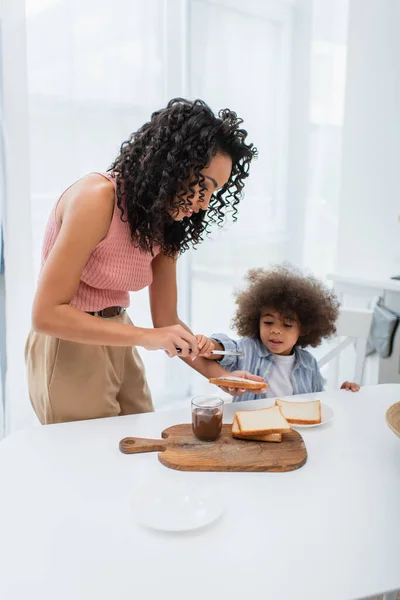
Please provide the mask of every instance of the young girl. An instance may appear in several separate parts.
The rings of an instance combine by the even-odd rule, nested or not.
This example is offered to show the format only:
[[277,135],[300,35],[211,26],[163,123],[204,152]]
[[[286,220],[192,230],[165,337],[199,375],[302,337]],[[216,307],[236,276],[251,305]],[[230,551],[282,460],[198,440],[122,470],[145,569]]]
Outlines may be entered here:
[[[171,357],[178,354],[194,368],[208,378],[227,374],[219,364],[206,361],[201,355],[212,350],[212,343],[198,347],[198,340],[177,315],[176,262],[179,254],[202,241],[212,225],[223,223],[227,209],[235,215],[256,149],[249,143],[242,122],[232,110],[224,109],[217,115],[201,100],[174,99],[164,108],[152,114],[151,119],[123,143],[119,154],[107,173],[91,173],[72,184],[61,196],[51,213],[45,234],[42,266],[33,308],[33,328],[26,344],[26,358],[30,398],[36,414],[43,424],[145,412],[154,410],[141,359],[135,347],[140,346],[149,350],[163,349]],[[144,328],[132,323],[125,311],[129,304],[129,292],[149,287],[151,311],[154,328]],[[237,375],[253,378],[250,374]]]
[[[335,325],[338,315],[339,304],[334,293],[313,277],[306,277],[292,269],[284,267],[277,267],[267,271],[262,269],[252,270],[246,275],[250,285],[236,296],[237,311],[233,322],[241,338],[236,341],[223,334],[212,334],[212,340],[216,349],[243,353],[243,356],[224,356],[219,363],[229,371],[244,369],[264,378],[268,384],[265,397],[272,397],[319,392],[323,391],[323,380],[316,359],[305,348],[318,346],[324,338],[332,336],[336,331]],[[257,399],[262,396],[251,393],[247,393],[242,396],[235,396],[232,401]],[[359,391],[359,384],[347,382],[342,383],[341,389]],[[208,360],[218,360],[219,356],[207,354]]]

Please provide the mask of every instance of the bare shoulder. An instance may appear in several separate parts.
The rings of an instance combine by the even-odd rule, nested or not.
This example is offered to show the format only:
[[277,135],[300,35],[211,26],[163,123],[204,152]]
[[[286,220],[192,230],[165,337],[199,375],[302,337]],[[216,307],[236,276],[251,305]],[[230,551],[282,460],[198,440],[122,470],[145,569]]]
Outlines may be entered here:
[[46,303],[50,299],[57,304],[70,302],[76,292],[83,270],[95,248],[106,235],[109,229],[113,214],[115,198],[113,184],[102,176],[93,174],[85,177],[69,188],[62,197],[58,205],[59,210],[56,216],[60,229],[43,267],[40,278],[36,298],[43,302],[43,297]]
[[113,213],[115,201],[115,191],[112,182],[99,174],[93,173],[83,177],[76,182],[63,194],[57,207],[56,218],[58,226],[61,228],[65,220],[79,220],[93,217],[93,222],[97,222],[97,228],[103,232],[105,237],[110,225]]

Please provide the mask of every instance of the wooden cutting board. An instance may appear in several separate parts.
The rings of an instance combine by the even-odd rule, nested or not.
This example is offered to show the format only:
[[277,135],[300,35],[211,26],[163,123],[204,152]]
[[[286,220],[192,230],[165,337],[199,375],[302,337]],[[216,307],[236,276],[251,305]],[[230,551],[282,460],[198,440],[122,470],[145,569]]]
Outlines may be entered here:
[[302,437],[296,430],[284,435],[281,443],[273,443],[234,439],[231,433],[232,425],[224,425],[219,439],[213,442],[204,442],[197,439],[192,432],[192,424],[181,424],[170,427],[162,432],[162,440],[130,437],[122,439],[119,446],[122,453],[130,454],[148,452],[159,452],[158,457],[161,463],[170,468],[185,471],[250,471],[255,472],[266,471],[281,472],[295,470],[304,465],[307,459],[307,451]]

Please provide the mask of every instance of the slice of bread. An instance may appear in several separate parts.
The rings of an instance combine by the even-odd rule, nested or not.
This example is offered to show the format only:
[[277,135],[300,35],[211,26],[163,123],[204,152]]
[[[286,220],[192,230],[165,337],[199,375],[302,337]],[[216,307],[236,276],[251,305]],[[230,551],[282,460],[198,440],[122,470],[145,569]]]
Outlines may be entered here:
[[265,381],[256,381],[239,377],[231,376],[233,377],[225,376],[224,377],[214,378],[209,378],[209,383],[224,387],[239,389],[252,389],[256,390],[268,387]]
[[262,435],[274,433],[282,433],[291,431],[291,426],[284,417],[279,407],[277,406],[272,406],[265,409],[249,411],[237,411],[236,416],[241,433],[248,434]]
[[282,442],[282,433],[273,433],[261,435],[241,433],[238,422],[235,414],[232,426],[232,436],[239,439],[258,441],[271,442]]
[[276,399],[274,404],[279,407],[282,413],[288,422],[294,424],[320,424],[322,419],[321,412],[321,404],[319,400],[305,402],[287,401]]

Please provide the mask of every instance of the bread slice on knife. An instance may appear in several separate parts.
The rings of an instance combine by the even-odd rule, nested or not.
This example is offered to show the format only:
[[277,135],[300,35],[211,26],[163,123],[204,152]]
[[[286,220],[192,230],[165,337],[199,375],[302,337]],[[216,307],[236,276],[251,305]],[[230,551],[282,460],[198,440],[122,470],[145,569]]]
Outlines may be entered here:
[[302,424],[306,425],[311,424],[320,424],[322,419],[321,414],[321,404],[319,400],[305,402],[287,401],[276,399],[275,404],[282,412],[282,413],[288,422],[294,424]]
[[264,388],[268,387],[265,381],[256,381],[249,379],[233,376],[224,376],[217,378],[210,378],[208,383],[214,384],[220,386],[238,389],[242,389],[255,390]]
[[291,431],[291,426],[284,417],[279,407],[275,405],[265,409],[249,411],[237,411],[236,416],[241,433],[254,435],[263,435],[277,433],[283,433]]
[[232,426],[232,436],[239,439],[258,441],[271,442],[282,442],[282,433],[271,433],[262,435],[241,433],[236,416],[235,414]]

